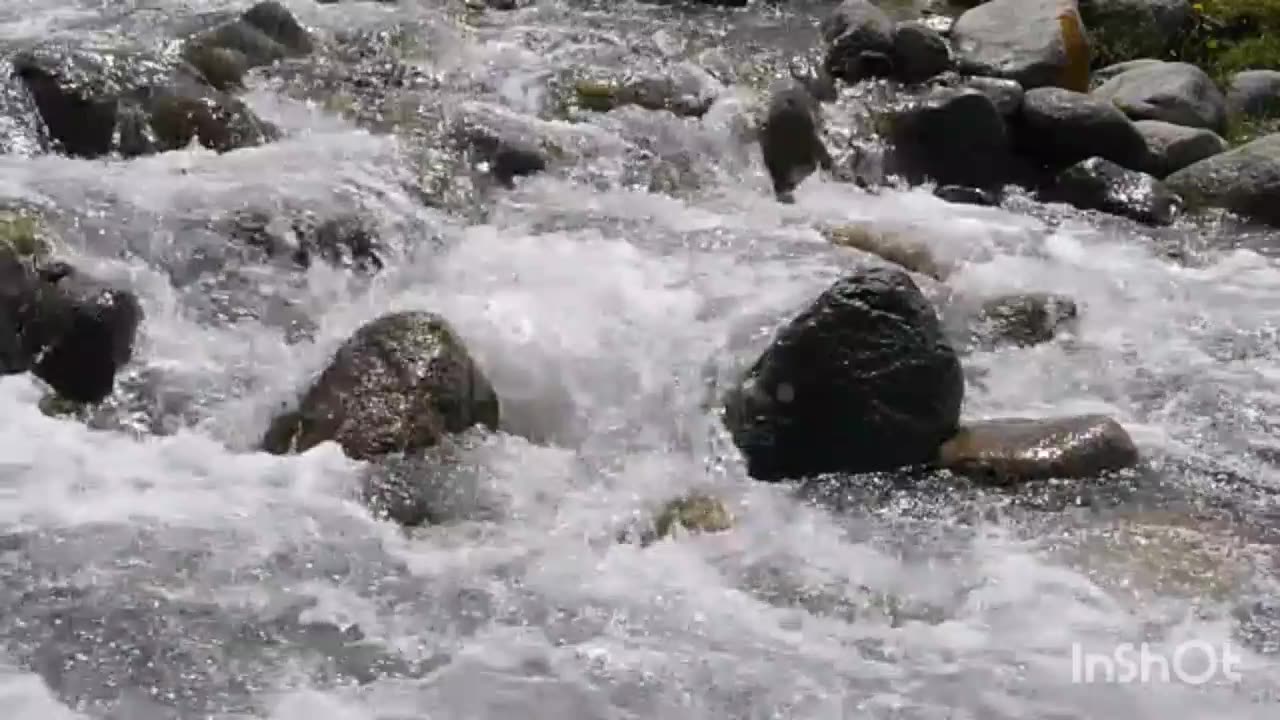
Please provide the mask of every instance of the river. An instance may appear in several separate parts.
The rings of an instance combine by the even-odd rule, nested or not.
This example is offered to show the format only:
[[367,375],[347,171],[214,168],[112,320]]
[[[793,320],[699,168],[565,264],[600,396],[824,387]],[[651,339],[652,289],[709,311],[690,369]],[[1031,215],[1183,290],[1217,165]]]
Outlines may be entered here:
[[[46,205],[74,263],[136,290],[147,314],[137,352],[111,405],[88,423],[43,414],[39,381],[19,375],[0,379],[0,702],[10,720],[246,718],[353,720],[740,718],[968,720],[1274,719],[1280,696],[1280,600],[1275,579],[1280,409],[1280,268],[1274,234],[1186,224],[1158,232],[1027,202],[994,208],[946,204],[923,189],[870,192],[815,176],[798,189],[794,206],[774,203],[760,160],[733,143],[742,103],[726,98],[699,121],[628,107],[578,123],[538,117],[555,74],[586,63],[624,67],[711,46],[702,61],[750,62],[812,47],[816,3],[693,11],[675,6],[547,0],[520,11],[476,14],[433,0],[286,4],[320,35],[409,22],[434,113],[495,113],[565,145],[576,160],[484,195],[475,213],[428,207],[410,190],[422,172],[406,140],[374,132],[261,78],[245,97],[285,132],[280,142],[220,155],[197,148],[126,161],[0,155],[0,196]],[[707,401],[708,379],[726,380],[761,348],[771,329],[851,267],[878,260],[827,244],[815,227],[853,221],[910,233],[961,267],[944,288],[921,279],[928,294],[1060,291],[1081,304],[1077,336],[1035,347],[967,355],[966,417],[1103,412],[1126,426],[1148,462],[1132,483],[1028,497],[885,489],[881,480],[852,480],[814,494],[748,480]],[[453,322],[503,398],[504,433],[471,436],[451,455],[371,471],[330,444],[287,458],[254,451],[267,423],[360,324],[392,309],[433,309]],[[386,269],[370,278],[318,263],[302,274],[237,261],[200,222],[247,204],[356,208],[376,218],[387,246]],[[0,9],[2,41],[97,35],[161,40],[202,13],[243,8],[232,2],[9,0]],[[365,472],[426,472],[437,484],[448,522],[408,532],[371,517],[352,492]],[[619,526],[692,488],[722,497],[737,520],[733,530],[640,546],[615,541]],[[1186,660],[1172,678],[1082,678],[1072,657],[1113,650],[1141,642],[1155,658]],[[681,162],[698,182],[675,195],[657,192],[633,170],[656,155]],[[306,319],[310,337],[295,338],[263,307]]]

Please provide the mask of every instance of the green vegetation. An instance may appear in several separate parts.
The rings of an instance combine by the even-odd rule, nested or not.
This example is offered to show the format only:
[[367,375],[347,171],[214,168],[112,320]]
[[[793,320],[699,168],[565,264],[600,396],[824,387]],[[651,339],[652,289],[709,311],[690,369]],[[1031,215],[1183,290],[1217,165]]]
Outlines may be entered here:
[[7,211],[0,211],[0,244],[7,245],[18,255],[23,257],[40,258],[51,252],[51,245],[39,220],[31,215],[23,212]]
[[668,536],[678,527],[689,533],[714,533],[730,529],[733,524],[733,517],[718,499],[703,494],[692,494],[670,501],[658,514],[654,523],[655,534],[659,539]]
[[1247,69],[1280,69],[1280,0],[1202,0],[1193,6],[1193,27],[1175,54],[1176,59],[1195,64],[1203,69],[1222,85],[1232,74]]

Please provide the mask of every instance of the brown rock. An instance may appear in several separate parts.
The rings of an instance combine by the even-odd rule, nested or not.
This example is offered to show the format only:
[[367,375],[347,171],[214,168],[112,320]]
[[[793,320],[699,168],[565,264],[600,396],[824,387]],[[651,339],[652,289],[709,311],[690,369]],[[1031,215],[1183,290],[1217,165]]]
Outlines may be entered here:
[[1124,428],[1112,419],[1100,414],[1070,417],[1037,419],[1012,418],[978,421],[963,427],[957,435],[940,447],[938,462],[940,466],[973,479],[996,485],[1011,485],[1026,481],[1056,478],[1088,478],[1135,465],[1139,458],[1138,451]]

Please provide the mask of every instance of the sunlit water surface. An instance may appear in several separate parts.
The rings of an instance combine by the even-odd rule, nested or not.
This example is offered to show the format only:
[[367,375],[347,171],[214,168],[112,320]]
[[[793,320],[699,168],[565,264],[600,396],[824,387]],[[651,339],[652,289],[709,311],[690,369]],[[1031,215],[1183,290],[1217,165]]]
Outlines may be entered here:
[[[702,11],[621,3],[611,8],[543,0],[533,9],[477,17],[433,2],[319,4],[286,2],[321,34],[410,20],[424,25],[420,68],[444,88],[426,96],[435,113],[497,112],[569,147],[576,161],[484,197],[484,217],[428,209],[412,192],[415,152],[396,136],[373,134],[262,79],[246,97],[288,135],[276,144],[219,156],[198,149],[124,162],[2,156],[0,195],[50,206],[74,262],[137,289],[148,314],[136,360],[97,427],[40,413],[41,386],[25,375],[0,380],[0,705],[11,720],[221,718],[384,720],[415,718],[840,718],[1273,720],[1280,694],[1273,541],[1280,417],[1280,269],[1264,234],[1233,250],[1194,226],[1157,235],[1048,207],[1031,212],[947,205],[924,189],[870,194],[814,176],[789,207],[772,201],[759,159],[734,138],[749,90],[740,86],[699,122],[630,108],[580,124],[537,118],[551,77],[569,67],[688,55],[731,63],[806,50],[813,42],[810,10]],[[919,280],[935,300],[1039,289],[1076,297],[1083,313],[1076,338],[968,356],[967,417],[1107,412],[1125,424],[1149,461],[1128,489],[1019,502],[1003,497],[890,491],[865,478],[814,494],[747,481],[707,399],[761,348],[772,328],[847,269],[877,260],[827,245],[815,227],[854,220],[909,233],[961,268],[945,288]],[[402,307],[440,311],[457,327],[503,397],[506,433],[466,436],[447,454],[404,467],[363,468],[329,443],[297,458],[253,451],[268,421],[360,323]],[[247,203],[270,207],[287,201],[296,207],[357,208],[376,219],[389,247],[386,270],[372,279],[318,264],[304,274],[223,256],[227,243],[200,224]],[[17,1],[0,6],[3,41],[109,33],[159,38],[203,12],[239,8],[239,3]],[[1216,674],[1206,683],[1075,683],[1071,652],[1145,641],[1167,655],[1191,639],[1239,653],[1241,682]],[[408,534],[372,518],[356,498],[363,472],[417,472],[433,478],[449,522]],[[620,529],[691,488],[722,496],[738,520],[733,531],[641,546],[615,542]],[[700,182],[673,198],[629,177],[639,148],[688,160]],[[287,343],[285,324],[309,317],[315,337]],[[1169,243],[1198,249],[1171,260]]]

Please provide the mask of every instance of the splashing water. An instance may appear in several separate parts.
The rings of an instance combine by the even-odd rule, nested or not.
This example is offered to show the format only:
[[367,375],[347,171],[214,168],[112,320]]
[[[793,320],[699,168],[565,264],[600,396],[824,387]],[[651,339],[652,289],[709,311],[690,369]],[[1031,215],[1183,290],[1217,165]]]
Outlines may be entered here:
[[[566,70],[690,57],[745,77],[811,45],[818,3],[728,10],[550,0],[510,13],[475,14],[437,2],[319,4],[285,3],[321,35],[401,23],[417,41],[411,57],[433,87],[393,98],[402,118],[488,114],[553,139],[573,162],[484,196],[480,217],[428,207],[408,188],[427,171],[407,136],[370,133],[331,109],[257,78],[246,100],[286,132],[283,141],[221,155],[194,149],[127,161],[0,156],[0,195],[46,206],[73,262],[136,290],[148,314],[140,345],[106,425],[46,417],[37,407],[43,390],[27,375],[0,379],[0,700],[13,720],[64,718],[767,718],[1273,718],[1280,693],[1272,545],[1280,417],[1280,267],[1261,241],[1171,261],[1165,245],[1229,231],[1183,226],[1163,237],[1047,207],[1024,212],[944,204],[923,189],[875,194],[811,177],[790,206],[773,203],[760,161],[734,138],[755,86],[744,78],[700,121],[629,107],[574,123],[548,114],[550,81]],[[1073,495],[1047,509],[1001,497],[879,492],[874,479],[843,484],[833,501],[747,480],[708,403],[708,375],[725,381],[760,349],[772,328],[850,267],[876,260],[822,241],[818,225],[856,221],[910,232],[962,270],[930,294],[1054,291],[1079,301],[1083,319],[1075,341],[970,355],[966,416],[1107,412],[1126,425],[1150,462],[1136,493],[1109,504]],[[297,392],[356,327],[385,311],[434,309],[455,325],[503,398],[506,433],[466,435],[453,450],[378,470],[421,473],[439,487],[450,521],[408,533],[371,517],[356,496],[365,468],[328,443],[302,456],[275,457],[253,450],[274,411]],[[319,264],[297,273],[221,256],[203,221],[248,204],[357,208],[376,218],[389,249],[386,269],[371,279]],[[7,3],[0,13],[5,41],[102,35],[156,38],[241,3]],[[1239,653],[1241,681],[1085,683],[1073,676],[1073,649],[1143,642],[1166,657],[1191,639]],[[614,541],[620,527],[691,488],[722,496],[737,520],[732,531],[635,546]],[[675,164],[697,180],[676,194],[656,193],[642,175]],[[288,338],[271,309],[308,321],[310,339]]]

